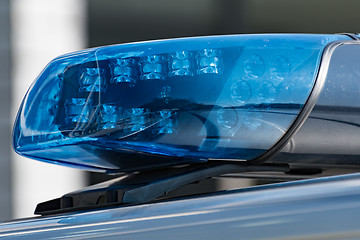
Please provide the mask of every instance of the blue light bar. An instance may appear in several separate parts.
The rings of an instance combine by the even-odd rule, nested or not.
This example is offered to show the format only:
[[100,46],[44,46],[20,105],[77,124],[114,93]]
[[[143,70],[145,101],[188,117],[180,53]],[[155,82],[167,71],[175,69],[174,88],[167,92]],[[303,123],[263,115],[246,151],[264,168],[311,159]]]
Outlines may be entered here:
[[58,57],[49,64],[31,87],[20,108],[14,128],[14,149],[20,154],[34,159],[96,171],[119,172],[207,161],[213,159],[250,161],[258,158],[274,146],[292,125],[309,97],[317,75],[323,50],[331,42],[349,38],[341,35],[313,35],[296,34],[292,35],[244,35],[186,38],[117,45],[86,50]]

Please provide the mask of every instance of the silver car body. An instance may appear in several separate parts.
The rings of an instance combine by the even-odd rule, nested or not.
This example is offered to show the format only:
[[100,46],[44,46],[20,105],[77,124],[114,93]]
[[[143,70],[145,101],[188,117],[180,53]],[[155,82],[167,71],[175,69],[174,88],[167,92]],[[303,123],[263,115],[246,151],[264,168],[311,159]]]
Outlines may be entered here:
[[348,175],[278,184],[243,189],[220,193],[208,196],[202,196],[185,199],[159,202],[139,205],[73,213],[47,217],[40,217],[21,220],[0,224],[0,237],[7,239],[144,239],[152,240],[165,239],[262,239],[360,239],[360,174]]

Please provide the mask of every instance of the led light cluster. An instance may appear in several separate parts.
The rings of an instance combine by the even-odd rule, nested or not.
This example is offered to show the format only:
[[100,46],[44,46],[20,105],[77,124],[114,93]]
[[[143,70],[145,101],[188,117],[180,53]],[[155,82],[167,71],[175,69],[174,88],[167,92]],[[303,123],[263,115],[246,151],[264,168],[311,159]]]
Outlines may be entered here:
[[194,65],[193,52],[180,51],[170,54],[169,69],[170,69],[169,76],[193,76],[194,74]]
[[[167,77],[175,77],[194,76],[194,74],[218,74],[223,71],[221,55],[221,51],[216,49],[204,49],[195,53],[188,51],[179,51],[169,54],[167,58],[163,55],[151,55],[137,59],[135,58],[119,58],[110,60],[109,66],[111,75],[110,84],[123,83],[127,83],[134,88],[140,75],[140,80],[162,80]],[[286,57],[279,55],[274,57],[268,68],[265,60],[258,54],[244,56],[243,64],[244,74],[243,78],[232,83],[229,94],[234,102],[240,106],[253,102],[261,104],[268,104],[274,102],[277,96],[277,86],[286,79],[291,69],[290,62]],[[120,120],[127,119],[127,124],[120,124],[125,131],[134,132],[143,131],[146,127],[146,123],[150,121],[150,112],[144,108],[135,108],[125,109],[115,104],[111,104],[103,103],[100,108],[100,120],[99,129],[115,129],[119,124]],[[261,124],[263,117],[262,112],[253,107],[249,107],[246,111],[239,111],[228,109],[219,110],[217,114],[217,123],[223,129],[236,131],[239,126],[239,121],[250,129],[256,130]],[[105,69],[91,68],[84,68],[80,78],[80,91],[100,92],[106,88],[105,73]],[[81,112],[80,108],[84,106],[85,99],[73,98],[72,105],[67,102],[67,119],[73,123],[89,121],[89,115],[92,108],[87,106]],[[174,118],[164,117],[170,110],[160,111],[160,115],[163,119],[157,124],[158,133],[174,133],[175,125]],[[160,92],[160,96],[166,104],[171,96],[171,86],[164,86]],[[167,72],[166,64],[168,64],[168,74]]]
[[[97,129],[107,130],[121,127],[126,132],[134,132],[143,131],[146,127],[147,123],[156,123],[156,132],[162,134],[168,134],[175,133],[177,122],[176,118],[177,112],[170,110],[162,110],[154,113],[144,108],[130,108],[126,109],[113,104],[102,104],[100,107],[100,112],[98,118],[94,118],[98,124]],[[66,118],[68,124],[72,125],[81,123],[85,124],[90,122],[89,116],[91,115],[90,111],[96,107],[90,105],[92,101],[86,102],[86,99],[80,98],[73,98],[65,102],[66,113],[67,117]],[[80,125],[77,130],[85,130]]]
[[171,134],[176,132],[177,122],[176,117],[177,113],[173,111],[169,110],[163,110],[159,112],[161,117],[157,131],[161,134]]
[[277,87],[288,77],[291,70],[291,66],[289,61],[286,57],[280,56],[276,56],[274,60],[270,63],[268,68],[264,60],[261,56],[257,55],[250,55],[244,62],[244,75],[242,79],[237,81],[232,84],[231,89],[231,96],[234,102],[240,104],[244,104],[248,103],[252,100],[258,103],[270,103],[275,101],[277,94]]
[[106,86],[106,82],[104,78],[103,77],[104,69],[98,68],[84,68],[81,74],[79,82],[80,82],[80,92],[97,92],[104,91]]
[[107,104],[102,104],[101,107],[101,120],[100,118],[101,125],[100,129],[112,129],[116,127],[119,120],[122,119],[122,113],[121,108],[115,105]]
[[221,51],[216,49],[205,49],[201,51],[199,51],[198,64],[199,65],[198,74],[209,74],[207,73],[216,74],[221,73],[222,68]]
[[124,58],[122,59],[117,59],[113,60],[110,64],[110,66],[112,78],[110,79],[110,83],[127,83],[133,86],[136,84],[137,71],[136,70],[136,60],[131,58]]
[[[111,76],[110,81],[111,84],[124,83],[128,84],[130,87],[134,87],[139,80],[164,80],[168,77],[183,76],[193,76],[196,74],[217,74],[221,73],[223,68],[222,63],[221,51],[216,49],[204,49],[198,52],[184,51],[179,51],[165,55],[153,55],[137,58],[117,58],[110,61],[109,67]],[[80,76],[80,92],[96,92],[105,91],[106,87],[105,69],[101,67],[97,68],[84,68]]]
[[66,114],[67,115],[66,119],[68,123],[85,123],[89,121],[89,116],[91,109],[91,104],[88,103],[86,98],[72,98],[67,100],[65,104]]
[[158,55],[151,55],[153,56],[148,56],[140,59],[141,73],[141,80],[160,79],[165,79],[165,75],[164,56]]
[[276,102],[277,97],[279,97],[279,90],[283,89],[282,82],[288,83],[289,76],[291,71],[291,65],[289,60],[285,57],[280,55],[268,57],[265,52],[265,58],[260,54],[249,54],[245,52],[243,59],[240,65],[244,73],[240,79],[234,81],[230,87],[230,95],[234,103],[240,106],[244,106],[249,105],[246,111],[238,111],[226,109],[226,114],[223,110],[218,112],[218,124],[228,130],[233,129],[238,130],[239,124],[231,123],[234,121],[239,121],[250,130],[256,130],[265,120],[263,114],[263,110],[255,108],[257,104],[262,104],[268,109],[272,108],[270,104]]

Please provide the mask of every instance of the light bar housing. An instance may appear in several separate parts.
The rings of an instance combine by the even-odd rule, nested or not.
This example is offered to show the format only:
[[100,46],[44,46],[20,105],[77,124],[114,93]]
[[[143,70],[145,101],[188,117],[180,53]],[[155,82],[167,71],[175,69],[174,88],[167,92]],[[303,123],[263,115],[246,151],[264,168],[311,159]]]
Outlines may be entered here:
[[15,123],[13,143],[16,153],[38,160],[95,171],[112,172],[126,172],[214,160],[256,161],[276,147],[291,129],[302,123],[299,118],[315,86],[324,49],[331,43],[351,39],[344,35],[265,34],[261,35],[240,35],[186,38],[135,43],[94,48],[61,56],[50,62],[30,88],[22,103]]

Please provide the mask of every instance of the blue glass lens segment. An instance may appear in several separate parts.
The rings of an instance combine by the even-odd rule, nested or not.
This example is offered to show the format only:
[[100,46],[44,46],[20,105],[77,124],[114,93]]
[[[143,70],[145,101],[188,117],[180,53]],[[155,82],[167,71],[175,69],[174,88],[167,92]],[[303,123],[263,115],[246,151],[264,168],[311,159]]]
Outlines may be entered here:
[[169,70],[170,68],[169,75],[170,77],[177,76],[193,76],[194,74],[195,66],[194,61],[194,57],[192,52],[184,51],[181,51],[170,54],[169,63]]
[[20,108],[14,128],[14,148],[18,153],[39,160],[97,171],[129,171],[203,161],[211,159],[253,160],[265,153],[281,139],[299,114],[310,94],[316,78],[323,50],[331,42],[349,38],[342,35],[269,35],[239,35],[175,39],[101,47],[61,56],[49,64],[31,87]]
[[119,58],[112,61],[111,61],[109,66],[110,68],[111,75],[110,82],[111,84],[118,83],[124,83],[129,85],[130,87],[135,86],[137,78],[137,62],[132,58]]
[[165,77],[165,67],[164,60],[165,60],[164,56],[160,55],[152,55],[141,58],[140,62],[141,70],[141,80],[164,79]]
[[104,75],[104,69],[93,67],[91,68],[84,68],[80,77],[80,86],[79,91],[91,92],[95,92],[104,91],[106,86],[105,83],[106,81],[102,78]]

